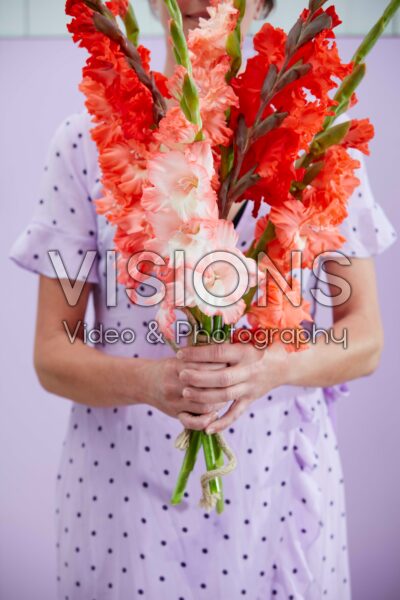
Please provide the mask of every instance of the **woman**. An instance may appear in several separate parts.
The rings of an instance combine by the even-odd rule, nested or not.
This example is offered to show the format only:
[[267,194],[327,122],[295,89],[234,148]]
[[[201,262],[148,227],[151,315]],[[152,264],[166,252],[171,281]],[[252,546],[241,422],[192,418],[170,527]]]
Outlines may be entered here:
[[[59,600],[126,600],[142,596],[153,599],[239,598],[245,596],[259,600],[272,597],[311,600],[350,598],[342,471],[326,399],[340,395],[340,383],[372,373],[377,366],[382,347],[382,335],[372,255],[382,252],[396,238],[391,226],[372,196],[364,166],[358,174],[362,183],[350,202],[349,215],[341,230],[347,239],[342,251],[351,258],[351,266],[331,263],[329,278],[344,277],[353,288],[349,301],[333,310],[335,338],[348,331],[349,347],[320,340],[306,351],[290,355],[274,348],[259,350],[247,344],[184,348],[177,358],[167,346],[152,344],[146,337],[156,309],[131,305],[120,286],[117,307],[106,308],[108,250],[113,249],[113,228],[96,212],[91,199],[102,196],[96,149],[89,135],[90,119],[86,112],[70,116],[58,129],[50,145],[39,204],[33,220],[14,245],[11,256],[17,263],[40,274],[34,363],[40,380],[46,390],[73,401],[57,482],[58,592]],[[222,515],[204,513],[198,508],[200,460],[182,504],[172,508],[168,501],[183,457],[172,445],[183,424],[193,429],[223,430],[239,458],[238,469],[225,480],[226,509]],[[58,249],[71,278],[77,276],[85,251],[98,250],[98,263],[93,266],[75,306],[68,305],[46,251]],[[100,349],[84,344],[84,320],[90,295],[94,300],[96,323],[107,329],[135,328],[138,337],[133,344],[104,342]],[[205,14],[207,1],[180,0],[186,32]],[[255,222],[247,205],[237,225],[242,247],[251,241]],[[271,3],[249,0],[243,29],[246,33],[253,19],[264,15]],[[168,33],[166,13],[160,0],[153,5]],[[170,75],[174,62],[168,46],[165,72]],[[313,287],[308,271],[304,273],[306,293]],[[72,344],[67,333],[79,332]],[[231,408],[218,417],[232,399]]]

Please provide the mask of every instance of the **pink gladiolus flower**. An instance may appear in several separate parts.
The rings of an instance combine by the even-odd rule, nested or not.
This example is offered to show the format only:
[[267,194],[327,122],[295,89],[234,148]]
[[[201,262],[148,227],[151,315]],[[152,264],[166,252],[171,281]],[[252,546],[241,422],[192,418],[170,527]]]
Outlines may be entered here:
[[181,250],[185,251],[185,260],[187,264],[195,265],[199,259],[209,251],[210,240],[214,235],[215,225],[219,222],[215,220],[197,219],[192,219],[188,221],[182,221],[177,218],[176,212],[172,211],[161,211],[157,213],[148,213],[148,220],[152,227],[154,232],[154,237],[147,244],[147,248],[164,256],[172,260],[176,250]]
[[157,153],[154,158],[148,161],[148,179],[151,185],[144,188],[141,201],[143,208],[151,213],[157,212],[161,210],[174,211],[180,221],[187,221],[194,218],[218,219],[217,196],[211,185],[211,180],[214,174],[213,158],[210,146],[207,142],[197,142],[188,146],[182,151],[175,151],[164,153]]

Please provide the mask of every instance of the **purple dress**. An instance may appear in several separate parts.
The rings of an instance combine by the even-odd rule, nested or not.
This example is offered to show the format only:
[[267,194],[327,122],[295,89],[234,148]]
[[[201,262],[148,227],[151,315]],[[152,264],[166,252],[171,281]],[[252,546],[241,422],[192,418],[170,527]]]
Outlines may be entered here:
[[[238,468],[224,480],[226,507],[223,515],[207,514],[197,506],[200,495],[199,476],[204,467],[200,459],[182,504],[172,508],[169,501],[183,455],[174,448],[174,439],[181,430],[180,422],[146,405],[100,409],[72,403],[57,480],[58,600],[132,600],[136,598],[179,600],[239,599],[348,600],[350,596],[343,476],[328,400],[341,393],[340,387],[330,390],[282,386],[254,403],[225,435],[238,457]],[[57,129],[49,148],[39,202],[33,220],[13,245],[11,256],[22,267],[54,278],[55,274],[46,251],[59,249],[70,276],[76,276],[85,250],[98,250],[98,262],[93,265],[89,278],[94,285],[95,320],[106,328],[133,328],[138,335],[134,343],[101,344],[97,350],[116,356],[154,358],[166,357],[172,353],[169,347],[145,341],[149,321],[154,319],[155,309],[132,306],[119,285],[117,307],[105,308],[106,279],[105,274],[106,250],[113,248],[113,229],[103,217],[96,214],[92,199],[101,196],[97,151],[89,135],[90,119],[85,111],[67,118]],[[350,215],[341,228],[348,241],[343,250],[350,256],[365,257],[379,253],[393,242],[396,235],[379,205],[374,201],[363,165],[359,173],[361,185],[350,202]],[[248,206],[237,228],[243,248],[252,240],[254,221]],[[304,273],[304,287],[310,287],[310,277]]]

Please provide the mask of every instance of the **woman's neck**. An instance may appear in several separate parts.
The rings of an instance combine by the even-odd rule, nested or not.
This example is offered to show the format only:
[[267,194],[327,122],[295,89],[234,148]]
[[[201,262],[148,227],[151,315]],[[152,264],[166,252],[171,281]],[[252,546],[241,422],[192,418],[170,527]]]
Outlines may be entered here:
[[168,39],[166,39],[165,42],[165,60],[163,72],[165,76],[170,77],[173,75],[176,63],[171,48],[171,46]]

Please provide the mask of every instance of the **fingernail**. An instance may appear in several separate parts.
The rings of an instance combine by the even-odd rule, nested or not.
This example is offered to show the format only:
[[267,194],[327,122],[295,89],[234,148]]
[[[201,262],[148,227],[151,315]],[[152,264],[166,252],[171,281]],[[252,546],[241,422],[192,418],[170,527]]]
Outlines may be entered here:
[[183,358],[183,354],[182,350],[178,350],[177,354],[176,352],[176,356],[178,359],[182,359]]
[[190,390],[188,388],[184,388],[182,392],[182,394],[185,398],[186,397],[190,396]]
[[210,435],[214,433],[215,431],[216,430],[212,427],[208,427],[207,429],[206,427],[206,434]]

